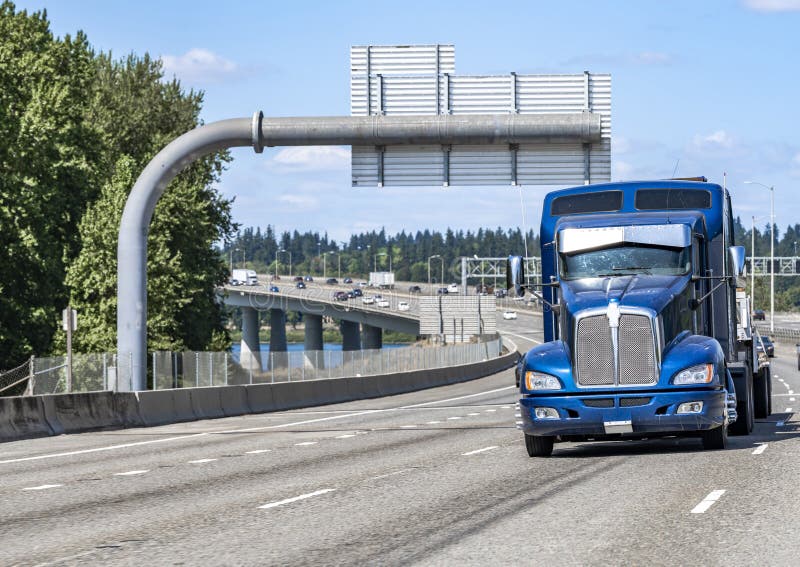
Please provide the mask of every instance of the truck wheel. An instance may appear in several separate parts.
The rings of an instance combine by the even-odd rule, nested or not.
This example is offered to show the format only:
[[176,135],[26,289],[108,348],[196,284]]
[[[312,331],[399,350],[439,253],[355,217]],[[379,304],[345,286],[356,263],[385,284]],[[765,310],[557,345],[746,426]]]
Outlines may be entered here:
[[[754,420],[753,379],[752,374],[748,372],[744,379],[736,382],[737,385],[736,390],[738,419],[730,427],[730,434],[740,436],[749,435],[753,428]],[[743,388],[737,387],[741,385],[746,386]],[[739,389],[743,389],[742,393]]]
[[769,376],[767,367],[761,369],[755,377],[753,386],[754,390],[754,415],[756,419],[763,419],[769,416],[769,401],[770,395],[768,385]]
[[727,429],[724,425],[702,432],[702,441],[704,449],[709,450],[718,450],[727,448],[728,434]]
[[554,440],[554,436],[536,436],[525,434],[525,441],[527,452],[530,457],[547,457],[551,456],[553,450]]

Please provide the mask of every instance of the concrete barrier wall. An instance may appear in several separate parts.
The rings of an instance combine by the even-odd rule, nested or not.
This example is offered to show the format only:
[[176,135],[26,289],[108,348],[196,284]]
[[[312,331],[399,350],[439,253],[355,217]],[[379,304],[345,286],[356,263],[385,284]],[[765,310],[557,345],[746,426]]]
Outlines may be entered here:
[[137,392],[100,392],[0,398],[0,442],[28,438],[101,429],[161,425],[171,423],[316,406],[397,394],[466,381],[494,374],[515,365],[519,355],[516,351],[491,360],[459,366],[372,376],[330,379],[270,384],[225,386]]

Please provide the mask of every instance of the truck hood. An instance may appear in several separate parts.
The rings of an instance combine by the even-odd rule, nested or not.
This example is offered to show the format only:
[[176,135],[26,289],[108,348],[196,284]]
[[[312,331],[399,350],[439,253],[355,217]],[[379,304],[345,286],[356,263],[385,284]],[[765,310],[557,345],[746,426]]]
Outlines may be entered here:
[[645,275],[638,275],[597,278],[590,278],[561,282],[562,301],[570,314],[575,314],[586,309],[606,307],[612,299],[618,301],[621,307],[635,307],[651,309],[657,313],[661,313],[667,305],[689,285],[692,276],[688,274],[683,276]]

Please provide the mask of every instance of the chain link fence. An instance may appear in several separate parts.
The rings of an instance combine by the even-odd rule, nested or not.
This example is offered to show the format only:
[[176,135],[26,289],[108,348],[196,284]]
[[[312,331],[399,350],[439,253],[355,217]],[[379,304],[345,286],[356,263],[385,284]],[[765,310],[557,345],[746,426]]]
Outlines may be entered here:
[[[466,343],[441,346],[415,346],[402,348],[346,351],[301,351],[264,353],[260,359],[253,356],[241,362],[229,352],[152,352],[148,358],[148,386],[155,390],[190,387],[286,382],[376,375],[397,372],[431,369],[478,362],[499,356],[502,350],[502,340],[497,338],[488,342]],[[54,394],[67,392],[67,356],[32,358],[17,368],[0,373],[0,395]],[[72,367],[72,392],[84,392],[116,389],[116,378],[122,368],[127,371],[132,365],[130,354],[119,357],[114,353],[73,354]]]
[[0,396],[22,395],[27,391],[30,386],[30,382],[32,374],[33,362],[32,358],[19,366],[10,370],[0,372]]

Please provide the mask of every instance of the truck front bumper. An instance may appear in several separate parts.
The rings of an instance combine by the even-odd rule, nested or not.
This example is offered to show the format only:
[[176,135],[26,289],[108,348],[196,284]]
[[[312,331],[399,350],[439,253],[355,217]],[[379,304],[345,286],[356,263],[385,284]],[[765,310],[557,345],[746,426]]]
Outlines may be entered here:
[[[522,397],[519,403],[522,430],[527,434],[540,436],[563,435],[594,436],[612,435],[683,434],[702,431],[727,424],[726,390],[699,390],[695,391],[655,392],[643,392],[627,394],[607,393],[596,393],[588,395]],[[697,413],[677,413],[679,405],[690,402],[703,402],[702,410]],[[536,408],[553,408],[558,414],[558,418],[536,418]]]

